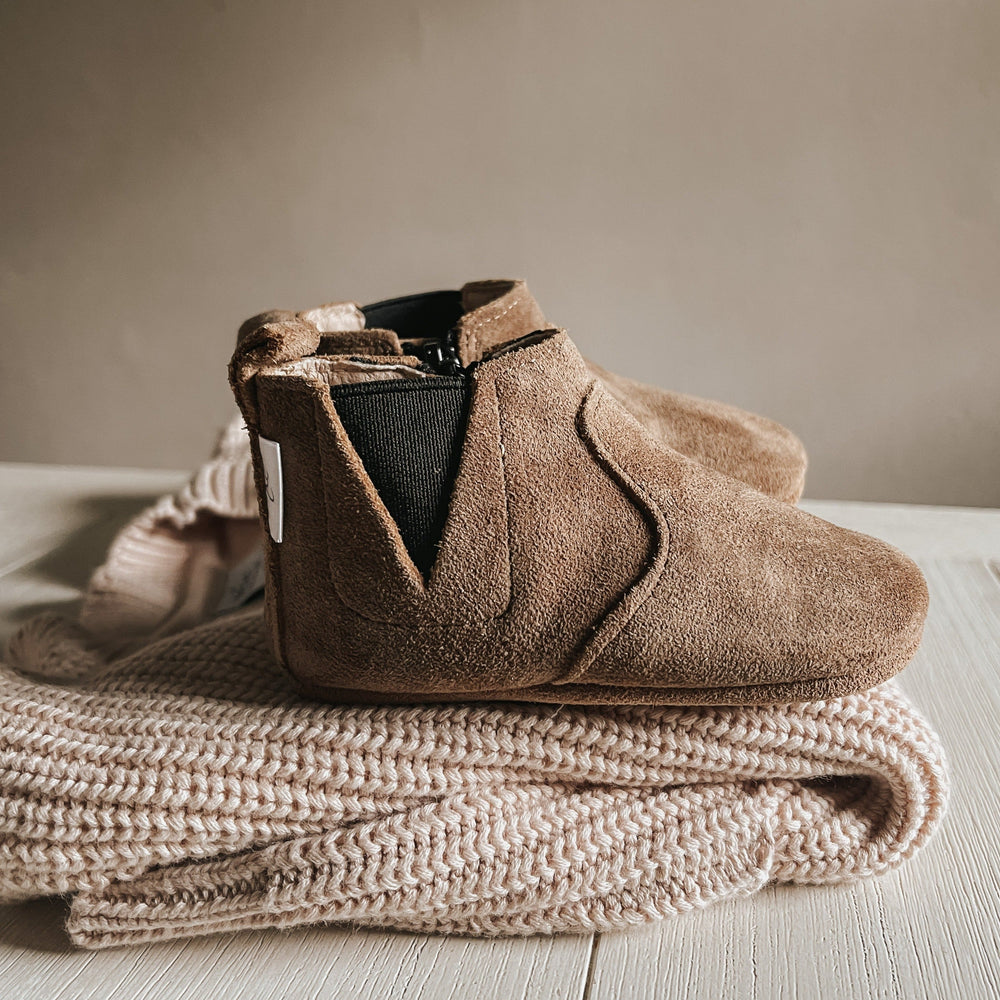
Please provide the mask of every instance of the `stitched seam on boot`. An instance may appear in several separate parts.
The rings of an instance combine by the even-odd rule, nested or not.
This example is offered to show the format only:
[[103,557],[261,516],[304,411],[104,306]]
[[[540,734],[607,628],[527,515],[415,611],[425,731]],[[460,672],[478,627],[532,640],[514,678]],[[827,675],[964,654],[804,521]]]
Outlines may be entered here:
[[[604,705],[615,708],[654,705],[665,705],[679,707],[699,707],[719,705],[718,698],[741,692],[755,692],[752,702],[722,702],[722,706],[781,704],[846,697],[861,693],[862,689],[854,687],[836,694],[810,692],[803,694],[803,688],[809,685],[851,680],[853,675],[839,674],[826,677],[816,677],[762,684],[703,687],[699,685],[658,687],[647,685],[615,685],[603,682],[566,684],[558,680],[516,688],[448,692],[445,699],[449,703],[460,701],[480,702],[498,700],[520,703],[531,701],[523,695],[559,693],[559,701],[539,701],[543,704],[562,704],[572,706],[589,706]],[[638,694],[645,700],[635,703],[572,700],[573,689],[583,690],[592,695],[598,692]],[[385,692],[320,685],[319,690],[330,692],[339,697],[363,697],[377,702],[385,697]],[[696,692],[709,700],[671,702],[661,700],[671,694]],[[440,691],[407,692],[406,697],[433,699],[440,696]],[[883,685],[897,676],[898,671],[878,683]],[[398,701],[390,704],[402,704],[406,702]]]
[[506,315],[520,303],[520,298],[515,298],[505,309],[495,316],[488,315],[484,316],[475,323],[470,331],[469,345],[472,350],[478,352],[480,348],[480,335],[484,327],[489,324],[491,325],[496,323]]
[[496,619],[502,619],[510,613],[514,604],[513,549],[514,543],[510,505],[510,484],[506,459],[505,410],[494,379],[490,379],[490,384],[497,412],[498,441],[505,509],[505,526],[507,538],[507,549],[508,599],[505,607],[496,615]]
[[[592,412],[609,397],[601,382],[595,378],[581,404],[576,422],[578,432],[585,443],[596,455],[606,474],[615,481],[622,492],[642,512],[645,524],[651,522],[656,544],[651,563],[647,561],[639,578],[628,587],[602,616],[592,637],[585,644],[568,673],[551,683],[566,684],[579,681],[604,650],[623,630],[652,595],[664,574],[670,543],[670,526],[663,511],[646,489],[639,485],[611,455],[594,423]],[[629,612],[624,608],[637,594],[638,599]]]
[[[489,360],[485,363],[501,365],[497,371],[502,373],[502,377],[506,377],[526,368],[537,366],[539,362],[537,355],[540,347],[554,347],[560,354],[564,353],[564,344],[568,339],[564,330],[557,328],[551,328],[542,332],[550,335],[540,340],[527,345],[520,350],[503,354],[499,358]],[[553,344],[561,335],[563,339],[560,343]]]

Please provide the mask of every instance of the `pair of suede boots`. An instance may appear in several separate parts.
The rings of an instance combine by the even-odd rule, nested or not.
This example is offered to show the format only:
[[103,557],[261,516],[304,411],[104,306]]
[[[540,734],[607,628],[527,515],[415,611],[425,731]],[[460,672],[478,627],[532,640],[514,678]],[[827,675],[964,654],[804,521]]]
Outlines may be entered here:
[[564,330],[552,328],[521,281],[487,281],[367,306],[339,303],[303,312],[267,312],[244,323],[230,368],[230,380],[250,433],[257,489],[266,536],[266,614],[275,654],[306,694],[328,700],[385,703],[492,700],[592,704],[744,705],[825,699],[870,689],[903,669],[920,642],[928,601],[925,581],[912,560],[881,541],[834,526],[795,507],[804,483],[805,453],[797,438],[778,424],[725,405],[659,390],[606,371],[582,357]]

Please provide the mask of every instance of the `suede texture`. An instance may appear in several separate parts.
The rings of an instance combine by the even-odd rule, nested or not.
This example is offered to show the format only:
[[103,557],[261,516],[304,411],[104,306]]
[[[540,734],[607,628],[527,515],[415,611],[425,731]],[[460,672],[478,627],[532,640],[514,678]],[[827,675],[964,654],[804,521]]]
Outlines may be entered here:
[[[281,443],[285,492],[283,543],[268,542],[267,618],[276,655],[308,694],[338,700],[389,702],[513,700],[587,704],[758,704],[838,697],[873,687],[902,669],[919,644],[928,598],[923,578],[911,560],[882,542],[835,527],[676,451],[631,413],[583,359],[564,331],[550,331],[496,354],[470,334],[472,400],[462,454],[436,562],[425,583],[342,427],[324,378],[284,363],[317,351],[321,334],[300,316],[270,317],[261,325],[243,327],[230,375],[251,434],[262,517],[267,518],[258,434]],[[372,356],[363,360],[374,367],[402,358]]]
[[[585,358],[589,371],[600,379],[620,403],[661,442],[704,465],[744,481],[756,489],[789,503],[798,502],[804,487],[807,459],[804,447],[796,435],[778,423],[733,406],[659,388],[612,373]],[[526,335],[551,326],[523,279],[493,279],[466,283],[461,290],[464,313],[457,327],[458,355],[464,366],[481,359],[486,352]],[[337,332],[328,329],[319,346],[319,353],[402,354],[399,341],[393,332],[352,329]],[[298,314],[286,313],[287,318],[310,317],[338,307],[328,306]],[[255,319],[265,321],[279,314],[269,313]]]

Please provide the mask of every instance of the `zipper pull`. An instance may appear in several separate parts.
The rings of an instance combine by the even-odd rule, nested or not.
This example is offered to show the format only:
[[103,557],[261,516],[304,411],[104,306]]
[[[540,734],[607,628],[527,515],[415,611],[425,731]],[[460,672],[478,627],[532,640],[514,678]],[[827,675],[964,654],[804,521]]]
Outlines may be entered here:
[[461,374],[464,370],[459,358],[455,332],[451,330],[444,338],[421,344],[417,344],[413,342],[405,342],[401,345],[404,351],[420,358],[423,363],[427,365],[438,374],[455,376]]

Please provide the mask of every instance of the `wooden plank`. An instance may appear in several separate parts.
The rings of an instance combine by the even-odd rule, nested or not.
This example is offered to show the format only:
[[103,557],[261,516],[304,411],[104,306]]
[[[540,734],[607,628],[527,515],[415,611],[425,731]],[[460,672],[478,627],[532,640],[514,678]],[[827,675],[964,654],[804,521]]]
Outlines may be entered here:
[[974,560],[1000,560],[1000,509],[929,507],[916,505],[806,500],[801,503],[802,508],[836,524],[884,539],[914,557],[933,558],[954,558]]
[[281,995],[303,1000],[336,997],[394,998],[402,996],[424,1000],[464,1000],[471,995],[484,1000],[577,1000],[583,995],[590,936],[501,940],[475,940],[320,927],[225,934],[91,953],[72,950],[52,929],[62,912],[54,902],[35,903],[7,908],[6,921],[0,921],[0,995],[7,1000],[66,997],[75,1000],[158,1000],[183,997],[238,997],[242,1000],[270,1000]]
[[118,528],[158,497],[182,484],[187,477],[174,472],[149,472],[115,469],[61,468],[0,463],[0,650],[20,623],[42,610],[56,610],[65,615],[76,615],[80,594],[94,568],[101,563]]
[[85,582],[90,570],[101,562],[117,526],[136,514],[161,495],[178,487],[188,478],[186,474],[168,471],[58,467],[0,462],[0,576],[43,557],[49,557],[39,572],[55,571],[70,575],[78,586]]
[[1000,582],[992,568],[982,562],[922,560],[933,598],[924,644],[903,677],[904,687],[942,735],[953,775],[950,810],[936,838],[901,870],[848,887],[770,887],[757,895],[626,933],[601,936],[596,948],[589,1000],[644,998],[763,998],[849,996],[889,998],[944,997],[988,997],[1000,995],[1000,707]]

